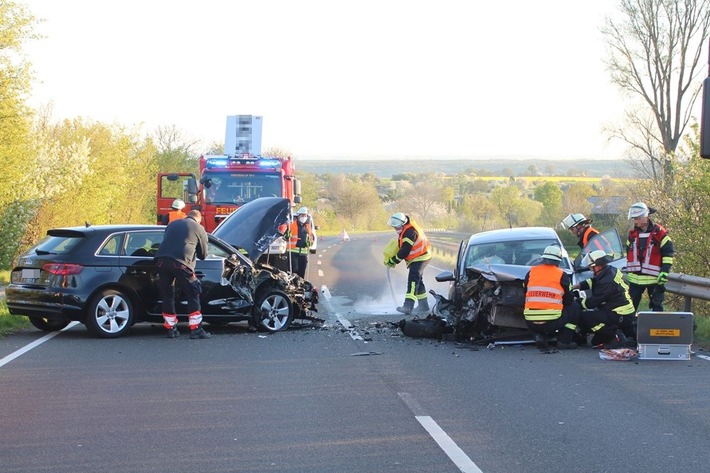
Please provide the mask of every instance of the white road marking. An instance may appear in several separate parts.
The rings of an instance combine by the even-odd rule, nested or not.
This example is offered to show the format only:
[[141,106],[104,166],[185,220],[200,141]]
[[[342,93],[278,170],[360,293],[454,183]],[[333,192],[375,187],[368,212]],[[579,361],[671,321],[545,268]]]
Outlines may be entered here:
[[324,275],[324,274],[322,270],[323,269],[318,269],[318,275],[319,277],[323,277]]
[[462,473],[482,473],[482,471],[466,454],[431,417],[423,414],[423,410],[416,400],[408,393],[398,393],[399,396],[414,414],[416,419],[458,468]]
[[14,352],[6,356],[0,360],[0,367],[1,367],[25,353],[49,340],[62,332],[67,330],[78,324],[80,322],[73,321],[66,327],[60,331],[52,332]]
[[696,357],[701,358],[707,361],[710,361],[710,356],[704,355],[695,354]]

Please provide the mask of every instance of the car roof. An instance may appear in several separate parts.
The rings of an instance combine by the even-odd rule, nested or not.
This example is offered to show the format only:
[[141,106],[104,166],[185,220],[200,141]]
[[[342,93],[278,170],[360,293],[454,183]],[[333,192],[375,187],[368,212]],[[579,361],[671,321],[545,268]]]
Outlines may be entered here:
[[107,233],[137,230],[155,230],[160,229],[164,230],[166,226],[160,225],[134,224],[113,224],[109,225],[92,225],[86,226],[64,227],[53,228],[47,231],[47,234],[56,235],[77,233],[86,234],[86,235],[96,233]]
[[477,233],[471,236],[468,243],[470,245],[522,240],[554,239],[559,240],[557,233],[551,227],[518,227],[514,228],[493,230]]

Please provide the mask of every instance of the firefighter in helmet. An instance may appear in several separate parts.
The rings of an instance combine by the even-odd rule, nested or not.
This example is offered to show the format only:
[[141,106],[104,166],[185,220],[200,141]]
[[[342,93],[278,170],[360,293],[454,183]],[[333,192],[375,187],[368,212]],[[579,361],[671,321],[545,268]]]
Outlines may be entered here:
[[175,199],[171,205],[171,209],[163,218],[163,223],[167,225],[173,221],[186,218],[188,216],[183,211],[186,205],[183,200],[179,199]]
[[557,347],[561,349],[572,349],[577,348],[577,344],[574,340],[580,310],[578,305],[574,303],[574,296],[571,290],[571,282],[570,275],[558,267],[562,259],[562,249],[554,244],[546,247],[542,255],[542,264],[532,267],[524,279],[525,296],[524,317],[529,328],[535,335],[535,341],[538,348],[543,349],[548,347],[547,340],[548,336],[558,332],[558,338]]
[[628,219],[633,221],[633,226],[628,235],[627,244],[627,276],[631,297],[637,311],[644,292],[647,291],[649,299],[649,306],[652,311],[663,311],[663,304],[665,296],[665,287],[674,259],[674,247],[666,229],[662,226],[652,221],[648,216],[656,211],[649,207],[643,202],[636,202],[629,208]]
[[304,206],[297,210],[296,217],[290,225],[287,232],[288,242],[287,248],[290,254],[292,267],[293,272],[304,278],[306,273],[308,262],[309,249],[314,240],[314,235],[310,223],[308,222],[309,218],[308,208]]
[[576,213],[574,214],[570,214],[562,220],[562,226],[565,228],[570,230],[578,239],[578,245],[581,249],[587,244],[592,237],[599,234],[600,232],[591,226],[593,220],[586,218],[582,213]]
[[432,257],[431,245],[423,230],[407,216],[401,212],[397,212],[389,218],[388,225],[394,228],[398,235],[398,250],[394,255],[385,259],[385,265],[391,269],[404,260],[408,268],[407,289],[404,304],[395,310],[407,315],[411,314],[417,301],[417,312],[425,313],[429,311],[426,289],[423,280],[423,272]]
[[585,256],[584,263],[592,269],[593,277],[573,286],[573,289],[584,291],[591,290],[591,296],[579,300],[582,310],[580,316],[580,325],[586,333],[590,331],[593,335],[591,342],[594,346],[605,345],[615,342],[623,342],[636,337],[633,329],[635,320],[635,309],[629,293],[629,288],[620,270],[608,264],[611,259],[603,250],[594,250]]

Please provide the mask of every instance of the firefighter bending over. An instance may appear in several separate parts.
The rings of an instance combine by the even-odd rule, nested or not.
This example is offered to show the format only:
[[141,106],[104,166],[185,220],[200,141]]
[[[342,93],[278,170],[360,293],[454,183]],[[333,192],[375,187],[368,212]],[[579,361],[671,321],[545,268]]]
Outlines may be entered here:
[[559,246],[551,245],[546,247],[542,255],[542,264],[531,268],[524,281],[524,287],[526,292],[524,314],[526,322],[529,328],[535,335],[535,341],[538,348],[543,349],[548,348],[547,337],[559,331],[557,347],[561,349],[572,349],[577,348],[577,344],[574,340],[580,310],[578,305],[574,303],[574,296],[571,290],[571,282],[570,275],[558,267],[562,259],[562,252]]
[[426,289],[423,280],[423,272],[432,257],[431,244],[422,229],[405,214],[398,212],[390,217],[388,223],[398,234],[398,250],[396,254],[385,261],[385,265],[389,268],[393,268],[404,259],[408,269],[408,278],[404,304],[395,310],[407,315],[411,314],[417,301],[417,312],[424,313],[429,311]]

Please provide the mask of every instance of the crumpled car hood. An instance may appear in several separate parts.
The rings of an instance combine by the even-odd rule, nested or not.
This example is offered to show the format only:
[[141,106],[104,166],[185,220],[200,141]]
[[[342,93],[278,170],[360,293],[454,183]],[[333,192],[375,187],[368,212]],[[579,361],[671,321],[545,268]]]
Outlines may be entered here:
[[530,270],[530,266],[522,266],[503,264],[480,264],[466,267],[466,271],[469,275],[474,274],[479,274],[489,281],[500,282],[506,282],[518,280],[524,280],[527,274]]
[[231,245],[245,250],[252,261],[256,262],[261,255],[268,250],[272,242],[282,235],[283,227],[288,224],[290,216],[290,202],[287,198],[273,197],[263,197],[247,203],[240,207],[226,218],[212,233],[212,234],[225,241]]

